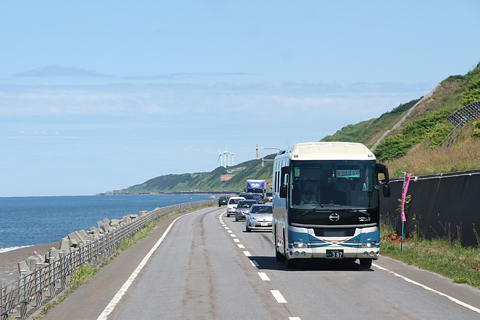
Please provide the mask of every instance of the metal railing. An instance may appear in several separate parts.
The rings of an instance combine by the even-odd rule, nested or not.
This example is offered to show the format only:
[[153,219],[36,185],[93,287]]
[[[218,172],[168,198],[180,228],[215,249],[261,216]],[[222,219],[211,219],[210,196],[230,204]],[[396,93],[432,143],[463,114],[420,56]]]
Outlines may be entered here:
[[480,116],[480,101],[476,101],[466,106],[461,108],[454,113],[446,117],[447,120],[453,125],[454,125],[454,129],[442,140],[436,148],[437,149],[443,146],[448,147],[453,144],[463,131],[467,123],[477,120]]
[[156,209],[120,226],[113,230],[103,234],[93,240],[74,248],[70,248],[70,252],[60,252],[58,258],[50,258],[47,263],[36,263],[35,270],[29,272],[25,271],[21,272],[18,281],[6,285],[0,284],[0,319],[5,320],[16,313],[20,313],[19,318],[25,319],[66,289],[73,276],[75,270],[84,265],[89,264],[96,267],[114,255],[117,251],[118,245],[122,239],[132,238],[135,234],[149,223],[157,220],[174,212],[180,212],[204,206],[216,204],[218,199],[195,202],[190,202]]

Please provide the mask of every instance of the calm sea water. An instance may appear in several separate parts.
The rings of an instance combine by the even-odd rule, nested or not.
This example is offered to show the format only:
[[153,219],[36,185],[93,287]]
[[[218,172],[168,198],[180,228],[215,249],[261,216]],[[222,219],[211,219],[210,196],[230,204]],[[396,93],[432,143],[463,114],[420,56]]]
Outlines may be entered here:
[[83,229],[88,230],[93,226],[97,227],[97,221],[105,219],[119,219],[128,214],[136,214],[140,211],[145,210],[150,211],[158,207],[163,207],[176,204],[190,202],[191,197],[193,202],[213,199],[210,195],[161,195],[126,195],[104,196],[72,196],[38,197],[0,197],[0,253],[12,250],[21,247],[59,241],[72,232]]

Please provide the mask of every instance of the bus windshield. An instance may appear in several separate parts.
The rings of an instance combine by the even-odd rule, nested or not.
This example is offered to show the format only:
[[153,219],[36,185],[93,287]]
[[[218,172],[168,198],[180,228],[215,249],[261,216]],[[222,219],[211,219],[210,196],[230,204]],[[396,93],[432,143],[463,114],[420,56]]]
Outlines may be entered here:
[[304,161],[291,161],[290,207],[296,209],[312,210],[361,209],[367,209],[376,207],[378,196],[378,192],[375,188],[376,183],[375,170],[375,161],[334,160],[330,161],[321,160],[323,161],[306,160]]

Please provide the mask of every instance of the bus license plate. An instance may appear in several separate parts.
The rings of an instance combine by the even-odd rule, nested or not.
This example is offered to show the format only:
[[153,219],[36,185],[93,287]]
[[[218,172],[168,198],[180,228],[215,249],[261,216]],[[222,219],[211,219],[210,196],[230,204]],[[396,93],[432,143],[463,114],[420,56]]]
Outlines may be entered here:
[[326,253],[326,258],[333,259],[342,259],[343,257],[343,250],[328,250],[327,248]]

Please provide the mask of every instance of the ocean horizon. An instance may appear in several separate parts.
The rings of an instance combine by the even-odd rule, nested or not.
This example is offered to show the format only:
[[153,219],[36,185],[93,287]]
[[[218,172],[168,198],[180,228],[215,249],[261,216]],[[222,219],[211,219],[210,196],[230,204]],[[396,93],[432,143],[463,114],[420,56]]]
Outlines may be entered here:
[[97,227],[97,222],[106,218],[110,220],[119,219],[128,214],[136,214],[144,210],[151,211],[158,207],[163,207],[182,203],[209,200],[215,197],[208,195],[196,195],[149,194],[145,195],[103,195],[81,196],[46,196],[24,197],[0,197],[0,253],[11,251],[26,247],[59,241],[64,237],[68,236],[71,232],[82,230],[88,230],[92,227]]

